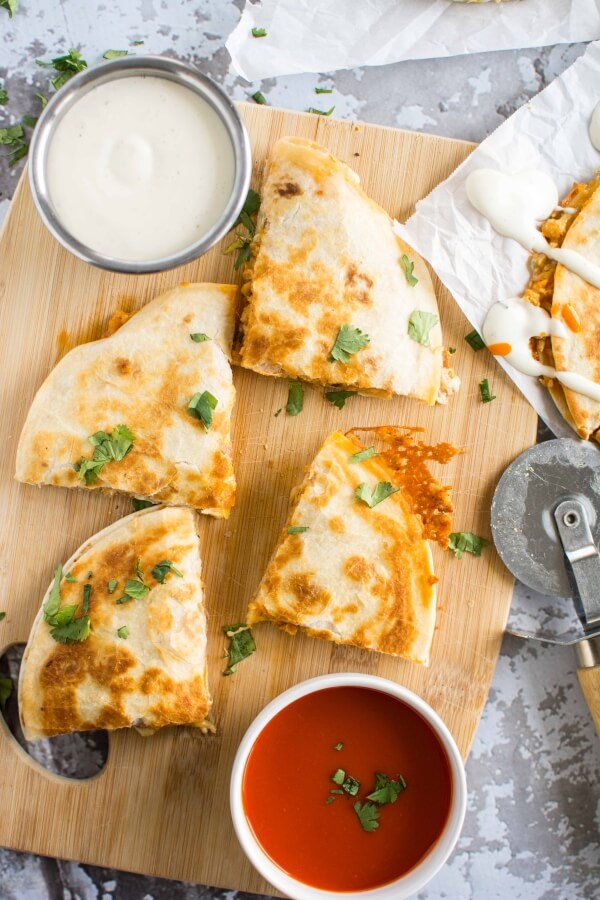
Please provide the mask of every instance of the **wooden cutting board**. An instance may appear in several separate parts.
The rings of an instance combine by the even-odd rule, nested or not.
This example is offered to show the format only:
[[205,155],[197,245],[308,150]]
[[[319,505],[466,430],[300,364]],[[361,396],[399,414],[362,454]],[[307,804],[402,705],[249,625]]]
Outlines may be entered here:
[[[20,749],[2,722],[0,729],[0,845],[104,866],[258,892],[274,893],[245,860],[234,835],[228,812],[228,780],[232,760],[242,734],[260,709],[275,695],[304,678],[346,670],[374,673],[396,680],[424,697],[446,721],[466,758],[488,692],[509,607],[513,582],[490,545],[480,558],[456,558],[434,547],[435,568],[440,578],[438,624],[429,668],[299,635],[292,638],[266,623],[254,629],[259,650],[231,677],[224,678],[222,625],[242,620],[286,516],[289,493],[330,430],[389,423],[425,426],[428,442],[450,441],[467,449],[439,474],[443,483],[454,484],[455,528],[489,536],[489,511],[493,490],[505,466],[535,441],[536,415],[485,350],[475,353],[463,339],[471,328],[448,293],[437,284],[445,342],[457,349],[454,359],[463,387],[446,407],[430,408],[414,400],[351,398],[341,412],[324,400],[319,390],[307,387],[303,414],[273,416],[287,401],[287,382],[235,369],[237,396],[233,427],[238,502],[228,522],[199,517],[210,627],[209,666],[217,734],[205,737],[186,729],[170,729],[146,740],[133,731],[111,734],[107,765],[97,777],[80,783],[47,774]],[[16,445],[31,399],[46,375],[69,348],[100,336],[115,309],[135,310],[181,280],[228,282],[235,278],[232,261],[221,246],[185,268],[151,276],[120,276],[89,267],[65,252],[45,230],[36,213],[25,177],[18,187],[0,243],[0,407],[3,417],[3,439],[0,445],[0,609],[8,613],[0,625],[0,656],[11,643],[24,642],[56,563],[67,559],[85,539],[132,509],[128,498],[17,484],[13,479]],[[257,106],[242,105],[254,151],[254,184],[258,186],[266,154],[278,136],[294,134],[318,140],[359,172],[366,192],[400,220],[469,154],[472,144]],[[482,404],[477,384],[487,375],[496,400]]]

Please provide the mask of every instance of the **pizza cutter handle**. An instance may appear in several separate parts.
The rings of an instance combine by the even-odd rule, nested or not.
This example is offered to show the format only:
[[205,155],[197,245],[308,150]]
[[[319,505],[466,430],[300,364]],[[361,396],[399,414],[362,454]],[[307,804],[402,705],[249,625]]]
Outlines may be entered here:
[[600,736],[600,635],[594,638],[584,639],[576,645],[578,663],[577,674],[580,686],[591,713],[599,738]]

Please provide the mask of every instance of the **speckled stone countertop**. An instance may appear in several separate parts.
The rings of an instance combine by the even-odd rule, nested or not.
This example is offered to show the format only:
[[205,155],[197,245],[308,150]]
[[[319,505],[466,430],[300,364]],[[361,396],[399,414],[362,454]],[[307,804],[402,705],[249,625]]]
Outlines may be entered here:
[[[577,45],[403,63],[334,73],[327,76],[289,76],[249,85],[229,72],[229,58],[223,42],[238,21],[243,0],[123,0],[114,4],[101,0],[22,0],[13,20],[0,8],[0,81],[11,101],[0,109],[0,127],[40,110],[34,92],[47,92],[48,71],[35,65],[35,58],[48,58],[75,46],[92,66],[107,48],[129,48],[134,41],[143,41],[143,52],[163,53],[195,62],[235,99],[246,99],[259,88],[271,104],[302,110],[314,104],[314,86],[322,77],[334,90],[335,115],[477,141],[481,139],[574,61],[585,47]],[[600,745],[577,683],[573,649],[537,645],[506,636],[492,686],[467,766],[469,804],[462,837],[447,865],[419,896],[423,900],[519,900],[589,900],[600,897]],[[0,849],[0,899],[41,900],[60,898],[117,898],[209,900],[241,899],[250,895],[140,876]],[[518,587],[512,609],[520,614],[542,614],[546,620],[566,617],[561,606]],[[0,162],[0,217],[7,208],[23,164],[9,170],[4,155]]]

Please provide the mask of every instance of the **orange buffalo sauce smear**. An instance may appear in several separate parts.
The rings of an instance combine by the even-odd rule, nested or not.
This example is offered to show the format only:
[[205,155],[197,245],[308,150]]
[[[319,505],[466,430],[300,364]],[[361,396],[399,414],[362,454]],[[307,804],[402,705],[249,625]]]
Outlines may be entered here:
[[[358,687],[338,687],[314,692],[290,704],[270,721],[258,737],[248,759],[243,778],[243,805],[248,822],[263,850],[280,869],[301,882],[325,890],[344,892],[370,889],[387,884],[411,870],[434,847],[448,819],[452,797],[451,767],[442,745],[428,723],[405,703],[380,691]],[[395,778],[400,773],[408,785],[394,803],[380,806],[379,828],[372,832],[364,831],[353,806],[357,800],[363,802],[374,789],[376,772]],[[330,795],[331,789],[339,787],[330,778],[339,767],[362,783],[357,797]],[[344,744],[339,752],[333,750],[338,741]],[[336,796],[328,805],[327,796]]]

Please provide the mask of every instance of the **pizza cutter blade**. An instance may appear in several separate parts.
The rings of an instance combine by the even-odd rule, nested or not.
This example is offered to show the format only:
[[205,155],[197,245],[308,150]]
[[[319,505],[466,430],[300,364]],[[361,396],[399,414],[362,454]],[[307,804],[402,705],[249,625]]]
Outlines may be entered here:
[[532,447],[515,460],[506,470],[498,483],[491,507],[491,525],[494,542],[502,561],[516,578],[539,593],[561,598],[573,606],[572,626],[565,634],[551,636],[543,631],[511,631],[518,636],[550,643],[575,645],[578,664],[578,678],[600,736],[600,552],[600,450],[588,443],[571,439],[555,439]]

